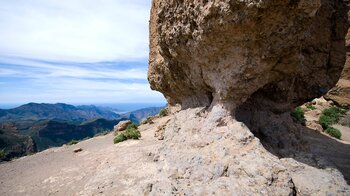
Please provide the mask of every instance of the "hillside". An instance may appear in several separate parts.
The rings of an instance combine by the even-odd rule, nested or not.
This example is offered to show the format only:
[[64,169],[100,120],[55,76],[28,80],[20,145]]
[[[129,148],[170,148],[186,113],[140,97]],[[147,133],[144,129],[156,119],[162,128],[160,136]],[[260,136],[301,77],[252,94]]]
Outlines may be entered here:
[[38,151],[42,151],[51,147],[55,147],[60,146],[67,143],[72,140],[80,140],[93,137],[97,134],[105,132],[109,132],[113,129],[114,125],[118,124],[118,122],[122,120],[127,120],[125,119],[111,120],[101,119],[97,119],[95,120],[88,121],[79,125],[71,124],[64,122],[55,121],[51,120],[43,122],[36,124],[29,128],[30,133],[29,134],[35,142],[37,146]]
[[68,121],[75,121],[80,122],[91,119],[102,118],[113,120],[121,116],[107,109],[102,108],[94,106],[79,106],[75,107],[75,106],[62,103],[53,104],[37,103],[29,103],[24,105],[23,105],[13,109],[4,110],[0,110],[0,122],[13,121],[33,120],[50,119],[56,119]]
[[80,140],[92,137],[98,134],[111,131],[116,124],[120,121],[129,119],[138,124],[143,119],[158,114],[161,108],[155,107],[145,108],[119,115],[111,111],[111,109],[98,107],[93,105],[75,106],[61,103],[57,104],[45,104],[29,103],[13,109],[5,110],[1,110],[0,125],[0,150],[4,150],[6,156],[2,159],[8,159],[34,153],[40,151],[53,147],[60,146],[74,140]]
[[1,159],[5,160],[9,160],[14,157],[18,157],[31,154],[36,152],[37,148],[36,144],[30,136],[24,135],[19,132],[14,124],[10,123],[3,123],[5,124],[0,124],[0,150],[4,151],[7,154],[3,157],[0,157],[0,161]]
[[147,107],[149,108],[145,108],[141,109],[126,113],[121,115],[121,117],[129,119],[134,122],[139,123],[143,120],[148,117],[157,115],[162,108],[165,108],[163,107]]

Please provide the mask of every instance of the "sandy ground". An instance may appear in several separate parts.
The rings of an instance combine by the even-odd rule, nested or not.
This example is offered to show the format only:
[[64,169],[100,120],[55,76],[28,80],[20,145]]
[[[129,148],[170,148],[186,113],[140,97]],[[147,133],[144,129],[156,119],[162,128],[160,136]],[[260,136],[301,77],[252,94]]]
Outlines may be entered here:
[[[0,195],[4,196],[9,195],[119,195],[124,192],[133,192],[127,189],[139,182],[151,179],[153,174],[157,173],[156,164],[150,154],[157,148],[160,142],[154,138],[154,131],[160,123],[167,119],[162,118],[156,124],[139,126],[142,134],[142,140],[130,140],[117,144],[113,144],[113,134],[98,137],[83,141],[75,145],[49,149],[31,156],[23,157],[7,163],[0,164]],[[77,148],[82,148],[81,152],[76,153],[72,152]],[[140,170],[144,172],[136,172]]]
[[350,144],[350,127],[339,125],[341,124],[335,124],[337,125],[332,125],[332,127],[339,129],[340,132],[342,133],[341,140],[345,141]]

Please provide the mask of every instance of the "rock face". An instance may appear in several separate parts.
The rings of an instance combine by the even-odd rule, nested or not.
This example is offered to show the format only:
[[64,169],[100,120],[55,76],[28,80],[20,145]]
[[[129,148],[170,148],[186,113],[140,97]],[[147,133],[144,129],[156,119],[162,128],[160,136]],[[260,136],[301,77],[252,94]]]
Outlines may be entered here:
[[[350,30],[348,30],[346,37],[346,41],[347,55],[346,62],[343,71],[342,71],[340,80],[338,82],[335,87],[330,90],[325,97],[334,101],[338,104],[341,105],[346,106],[350,106]],[[348,8],[350,8],[350,1],[346,0],[347,4]],[[348,22],[350,25],[350,11],[348,14]]]
[[165,128],[165,141],[157,154],[157,160],[160,173],[159,181],[153,182],[152,194],[156,195],[163,194],[168,195],[172,194],[189,195],[299,195],[326,195],[336,193],[340,195],[350,194],[350,190],[339,171],[330,168],[326,170],[318,169],[296,161],[292,159],[280,159],[267,151],[261,144],[258,138],[253,135],[245,124],[237,121],[229,116],[221,117],[223,109],[215,108],[209,112],[204,108],[186,109],[175,114]]
[[[162,92],[166,98],[173,113],[170,120],[164,128],[164,143],[155,155],[155,161],[159,162],[159,180],[152,183],[146,192],[155,195],[163,194],[196,195],[326,195],[330,194],[349,195],[350,191],[342,175],[331,163],[324,165],[322,160],[313,156],[301,137],[302,126],[294,123],[288,112],[292,107],[324,94],[337,82],[345,62],[345,36],[347,29],[346,6],[342,0],[300,0],[296,1],[282,0],[245,0],[209,1],[205,0],[177,1],[153,0],[150,23],[150,56],[148,78],[152,89]],[[296,160],[282,157],[300,157]],[[311,178],[312,174],[317,174],[316,180]]]
[[150,56],[148,77],[152,88],[163,93],[170,105],[180,104],[184,108],[222,103],[231,108],[241,104],[252,95],[259,98],[261,102],[274,102],[269,107],[275,106],[279,102],[278,110],[285,110],[308,99],[320,96],[326,92],[337,82],[345,61],[345,36],[347,29],[346,8],[341,0],[311,0],[292,1],[262,0],[258,1],[252,0],[210,1],[205,0],[179,1],[171,0],[167,1],[159,0],[153,0],[150,24]]

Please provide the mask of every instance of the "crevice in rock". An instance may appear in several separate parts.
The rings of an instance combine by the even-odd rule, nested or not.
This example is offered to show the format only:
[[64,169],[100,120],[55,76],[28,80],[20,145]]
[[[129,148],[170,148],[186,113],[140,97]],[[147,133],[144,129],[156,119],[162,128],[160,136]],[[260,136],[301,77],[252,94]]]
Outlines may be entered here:
[[290,180],[292,181],[290,181],[292,185],[292,195],[290,196],[297,196],[297,190],[295,185],[292,179]]

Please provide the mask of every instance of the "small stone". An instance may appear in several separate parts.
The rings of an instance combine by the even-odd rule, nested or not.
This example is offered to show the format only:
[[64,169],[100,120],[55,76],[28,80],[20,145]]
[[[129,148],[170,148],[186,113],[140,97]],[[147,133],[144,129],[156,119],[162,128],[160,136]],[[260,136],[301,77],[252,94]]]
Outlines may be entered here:
[[77,153],[82,151],[82,148],[77,148],[72,151],[75,153]]

